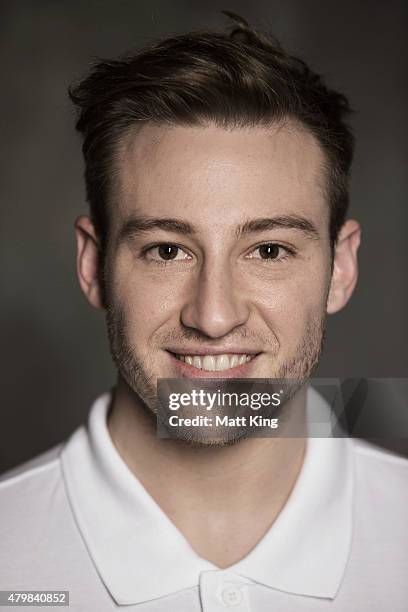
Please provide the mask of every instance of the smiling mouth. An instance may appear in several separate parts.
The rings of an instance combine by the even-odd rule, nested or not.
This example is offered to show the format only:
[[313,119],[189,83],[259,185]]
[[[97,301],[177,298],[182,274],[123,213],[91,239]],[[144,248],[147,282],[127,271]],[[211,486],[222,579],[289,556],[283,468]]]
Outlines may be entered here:
[[230,370],[239,366],[241,366],[253,360],[258,354],[225,354],[215,355],[211,354],[205,355],[184,355],[173,353],[171,353],[173,357],[182,362],[199,370],[214,372],[217,371],[223,371]]

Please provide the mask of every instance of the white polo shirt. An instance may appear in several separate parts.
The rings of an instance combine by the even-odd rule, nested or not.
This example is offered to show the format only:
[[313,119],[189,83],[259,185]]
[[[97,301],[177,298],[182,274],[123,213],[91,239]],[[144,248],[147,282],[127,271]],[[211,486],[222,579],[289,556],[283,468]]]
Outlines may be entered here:
[[[408,608],[408,461],[364,443],[344,438],[310,438],[300,475],[287,503],[273,525],[257,546],[242,560],[224,571],[198,556],[123,462],[110,439],[106,422],[110,394],[105,394],[93,404],[88,425],[77,430],[68,441],[10,475],[0,483],[0,590],[64,590],[70,592],[70,609],[83,612],[106,612],[120,609],[138,612],[223,612],[230,609],[239,612],[352,612],[406,612]],[[325,402],[313,389],[308,398],[318,406]]]

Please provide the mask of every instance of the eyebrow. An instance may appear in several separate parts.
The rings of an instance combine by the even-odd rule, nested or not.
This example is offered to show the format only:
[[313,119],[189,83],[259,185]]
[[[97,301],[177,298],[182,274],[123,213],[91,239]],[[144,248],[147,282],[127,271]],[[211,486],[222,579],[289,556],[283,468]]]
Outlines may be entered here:
[[237,237],[253,233],[277,229],[293,229],[301,232],[307,237],[315,240],[319,238],[319,233],[315,225],[308,218],[298,215],[290,214],[288,215],[283,215],[270,218],[262,218],[250,220],[237,228],[236,233]]
[[[126,219],[119,232],[117,240],[119,244],[141,234],[157,230],[162,230],[185,235],[194,235],[199,233],[198,229],[189,222],[175,218],[156,218],[137,215]],[[269,230],[280,229],[293,229],[303,233],[306,237],[314,240],[319,239],[319,232],[313,223],[305,217],[297,215],[290,214],[267,218],[260,218],[249,220],[236,228],[235,233],[237,238],[254,233],[258,233]]]
[[192,235],[197,233],[196,228],[188,222],[174,218],[152,218],[138,215],[136,216],[132,216],[125,220],[119,232],[117,240],[119,244],[124,241],[128,240],[135,236],[155,230],[162,230],[185,235]]

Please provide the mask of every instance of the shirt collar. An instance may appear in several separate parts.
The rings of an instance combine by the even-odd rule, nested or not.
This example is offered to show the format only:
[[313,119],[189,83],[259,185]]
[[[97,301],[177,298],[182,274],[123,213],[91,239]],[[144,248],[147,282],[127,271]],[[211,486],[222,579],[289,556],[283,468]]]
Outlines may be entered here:
[[[111,397],[107,392],[96,400],[92,407],[87,428],[82,427],[75,432],[64,447],[61,456],[63,473],[72,510],[90,555],[103,582],[117,604],[137,604],[199,585],[200,572],[219,569],[214,565],[199,557],[125,464],[114,447],[107,428],[106,419]],[[335,597],[345,570],[350,548],[352,529],[352,464],[351,441],[346,438],[309,438],[304,462],[295,486],[285,506],[266,535],[246,557],[227,570],[258,583],[293,594],[330,598]],[[325,400],[310,388],[308,402],[323,406]]]

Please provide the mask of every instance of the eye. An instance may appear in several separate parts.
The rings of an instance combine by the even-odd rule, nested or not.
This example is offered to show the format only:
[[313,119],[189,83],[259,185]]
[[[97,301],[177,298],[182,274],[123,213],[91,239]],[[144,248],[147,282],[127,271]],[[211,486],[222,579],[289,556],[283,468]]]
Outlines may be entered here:
[[280,261],[284,260],[290,256],[294,255],[294,251],[288,247],[273,242],[269,242],[259,246],[247,256],[249,258],[267,260],[276,261]]
[[154,260],[158,262],[163,263],[177,260],[178,261],[182,260],[191,259],[189,255],[178,246],[170,243],[164,243],[149,248],[145,251],[145,255],[147,259]]

